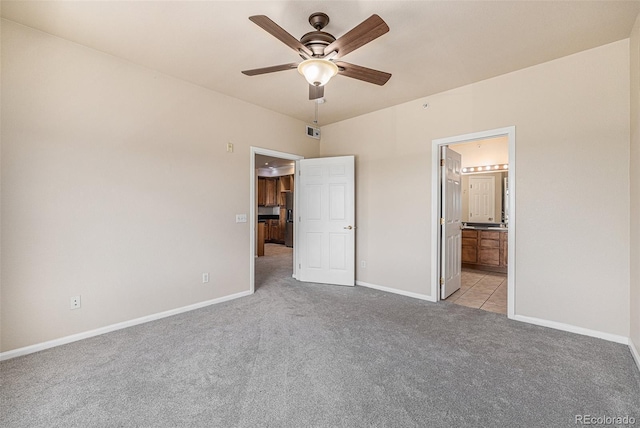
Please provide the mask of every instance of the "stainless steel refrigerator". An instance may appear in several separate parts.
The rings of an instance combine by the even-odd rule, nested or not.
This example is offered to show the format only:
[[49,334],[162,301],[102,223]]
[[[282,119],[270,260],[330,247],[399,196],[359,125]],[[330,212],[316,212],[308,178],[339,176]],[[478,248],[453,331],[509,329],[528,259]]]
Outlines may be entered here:
[[293,210],[294,204],[293,192],[287,192],[286,195],[286,214],[285,237],[285,246],[289,247],[293,247],[293,228],[294,214]]

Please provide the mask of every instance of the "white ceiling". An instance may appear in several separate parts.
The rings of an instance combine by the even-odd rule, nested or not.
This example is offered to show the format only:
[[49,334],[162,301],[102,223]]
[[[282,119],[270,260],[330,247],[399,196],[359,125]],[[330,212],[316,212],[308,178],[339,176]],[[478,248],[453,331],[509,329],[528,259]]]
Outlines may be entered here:
[[290,49],[247,19],[250,15],[265,14],[298,39],[312,29],[306,20],[312,12],[320,11],[329,14],[331,21],[324,30],[338,37],[376,12],[389,24],[390,32],[346,56],[344,61],[392,73],[391,81],[381,87],[341,76],[333,78],[325,88],[326,103],[320,106],[319,125],[327,124],[478,81],[629,37],[634,22],[640,11],[640,1],[236,1],[3,1],[2,17],[113,55],[140,65],[311,123],[314,117],[314,103],[308,100],[308,84],[295,70],[249,77],[239,71],[299,61],[299,57]]

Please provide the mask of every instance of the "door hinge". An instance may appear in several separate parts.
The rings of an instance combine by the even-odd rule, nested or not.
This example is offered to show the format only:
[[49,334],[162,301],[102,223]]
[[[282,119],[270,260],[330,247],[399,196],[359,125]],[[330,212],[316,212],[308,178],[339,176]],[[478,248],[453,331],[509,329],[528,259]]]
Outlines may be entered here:
[[440,162],[440,166],[444,166],[445,164],[445,159],[441,159]]
[[440,224],[443,225],[445,224],[445,219],[441,217],[440,220]]
[[445,284],[445,279],[446,278],[442,277],[440,279],[440,284],[441,286]]

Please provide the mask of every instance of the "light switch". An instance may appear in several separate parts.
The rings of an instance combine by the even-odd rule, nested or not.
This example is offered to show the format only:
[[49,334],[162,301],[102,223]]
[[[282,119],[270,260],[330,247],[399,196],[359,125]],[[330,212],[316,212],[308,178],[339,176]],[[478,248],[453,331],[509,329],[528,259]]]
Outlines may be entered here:
[[246,223],[247,221],[247,215],[245,214],[236,214],[236,223]]

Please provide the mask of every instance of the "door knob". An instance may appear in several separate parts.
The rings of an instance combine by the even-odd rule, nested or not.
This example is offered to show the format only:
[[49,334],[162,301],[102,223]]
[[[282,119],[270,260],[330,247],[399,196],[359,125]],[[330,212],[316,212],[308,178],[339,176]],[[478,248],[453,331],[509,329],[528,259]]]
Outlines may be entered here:
[[356,228],[352,226],[350,225],[345,227],[342,229],[351,230]]

